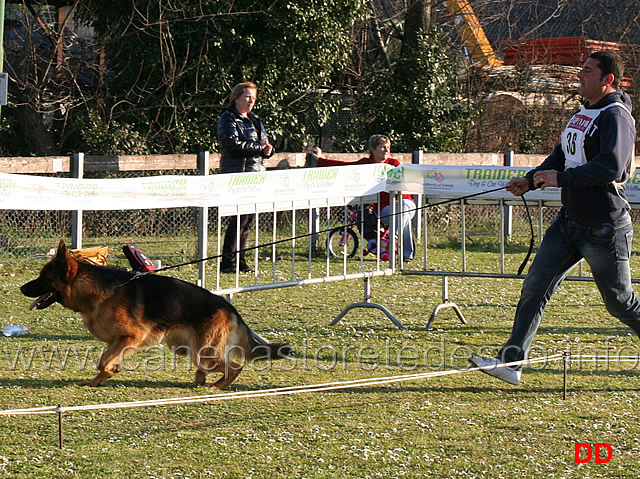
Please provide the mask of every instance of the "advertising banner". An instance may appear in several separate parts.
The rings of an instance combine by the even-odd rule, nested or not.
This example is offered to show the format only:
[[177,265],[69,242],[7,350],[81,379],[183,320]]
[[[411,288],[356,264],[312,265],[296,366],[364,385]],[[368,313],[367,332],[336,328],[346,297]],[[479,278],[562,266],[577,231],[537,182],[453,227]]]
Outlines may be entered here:
[[272,208],[274,204],[285,203],[290,210],[292,202],[299,201],[306,203],[312,200],[325,200],[329,198],[340,198],[340,202],[363,196],[373,195],[383,190],[387,172],[393,168],[388,165],[372,165],[348,166],[337,167],[279,170],[272,171],[202,176],[166,176],[118,179],[73,179],[11,174],[0,174],[0,209],[39,210],[117,210],[186,207],[209,207],[264,204]]
[[[340,205],[357,198],[365,197],[369,201],[375,201],[375,195],[382,191],[400,191],[423,194],[431,198],[456,198],[479,193],[477,199],[517,199],[504,189],[510,179],[525,175],[529,168],[515,167],[417,165],[402,165],[395,168],[384,164],[308,168],[203,176],[166,176],[114,179],[74,179],[0,173],[0,209],[29,210],[118,210],[186,207],[221,207],[225,210],[239,206],[262,211],[291,209],[294,204],[311,206]],[[640,170],[636,170],[626,185],[627,196],[631,204],[640,204]],[[560,188],[547,188],[526,193],[526,199],[560,201]]]
[[[460,166],[422,165],[402,165],[389,172],[386,184],[387,191],[406,191],[425,195],[429,197],[440,198],[455,198],[483,192],[488,192],[477,197],[479,199],[517,199],[503,188],[496,191],[489,191],[504,187],[512,178],[524,176],[531,168],[525,167]],[[547,188],[526,192],[526,200],[560,201],[560,188]],[[630,203],[640,203],[640,170],[636,170],[625,186],[626,194]]]

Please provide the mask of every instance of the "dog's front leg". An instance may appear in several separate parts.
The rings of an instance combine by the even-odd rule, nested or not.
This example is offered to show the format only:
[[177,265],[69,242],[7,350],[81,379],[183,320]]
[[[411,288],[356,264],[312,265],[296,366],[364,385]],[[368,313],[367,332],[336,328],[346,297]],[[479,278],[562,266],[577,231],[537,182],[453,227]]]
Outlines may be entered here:
[[98,366],[99,373],[91,380],[80,382],[80,385],[95,387],[103,385],[107,379],[121,371],[122,368],[121,363],[125,358],[136,351],[141,342],[131,337],[122,337],[114,342],[109,343],[105,351],[101,357]]

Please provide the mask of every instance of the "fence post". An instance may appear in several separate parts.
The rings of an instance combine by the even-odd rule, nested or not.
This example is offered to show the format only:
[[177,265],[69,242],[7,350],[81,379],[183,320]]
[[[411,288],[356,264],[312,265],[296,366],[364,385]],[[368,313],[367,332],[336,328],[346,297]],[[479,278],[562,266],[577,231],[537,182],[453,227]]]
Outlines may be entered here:
[[[512,234],[512,206],[508,205],[504,207],[504,231],[503,233],[506,238],[510,238]],[[504,154],[504,166],[513,166],[514,151],[506,151]]]
[[[208,216],[209,208],[205,206],[198,209],[198,259],[202,259],[208,257]],[[209,151],[198,152],[197,166],[198,165],[199,174],[205,176],[209,176],[210,164]],[[205,289],[205,280],[206,274],[205,270],[206,262],[201,261],[198,263],[199,279],[199,285]]]
[[[417,208],[416,213],[413,218],[412,223],[412,227],[416,235],[416,241],[420,241],[422,236],[422,228],[419,226],[422,225],[422,217],[424,210],[420,208]],[[423,160],[423,150],[417,150],[412,152],[412,164],[422,164]],[[412,195],[416,205],[422,205],[422,197],[421,193],[416,195]]]
[[[83,213],[83,210],[79,209],[71,212],[72,223],[71,228],[71,238],[72,242],[71,247],[74,249],[82,248]],[[83,178],[84,172],[84,153],[72,153],[70,160],[71,177],[80,179]]]
[[319,237],[318,231],[320,231],[320,217],[318,212],[318,208],[310,208],[310,232],[311,236],[310,243],[310,248],[312,256],[315,257],[317,249],[317,244]]

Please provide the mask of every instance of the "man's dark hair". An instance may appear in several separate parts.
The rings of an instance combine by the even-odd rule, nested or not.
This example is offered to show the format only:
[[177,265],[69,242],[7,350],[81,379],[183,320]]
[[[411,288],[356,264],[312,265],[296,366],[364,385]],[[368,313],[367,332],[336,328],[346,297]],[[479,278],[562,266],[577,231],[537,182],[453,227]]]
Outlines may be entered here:
[[588,58],[593,58],[599,62],[598,66],[601,71],[601,79],[608,74],[613,74],[614,78],[612,85],[614,88],[618,89],[624,72],[624,63],[620,56],[615,51],[598,51],[590,54]]

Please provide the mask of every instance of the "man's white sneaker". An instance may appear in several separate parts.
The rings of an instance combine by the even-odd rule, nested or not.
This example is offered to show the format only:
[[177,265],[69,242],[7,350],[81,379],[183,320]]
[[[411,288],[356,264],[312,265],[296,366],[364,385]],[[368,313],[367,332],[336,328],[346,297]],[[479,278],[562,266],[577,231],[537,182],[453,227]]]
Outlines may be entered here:
[[509,367],[504,366],[504,363],[498,358],[484,358],[470,357],[469,362],[480,369],[482,372],[502,380],[510,384],[516,385],[520,384],[521,370],[515,370]]

